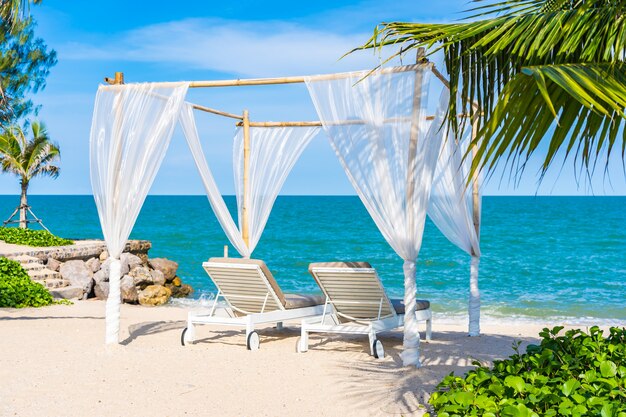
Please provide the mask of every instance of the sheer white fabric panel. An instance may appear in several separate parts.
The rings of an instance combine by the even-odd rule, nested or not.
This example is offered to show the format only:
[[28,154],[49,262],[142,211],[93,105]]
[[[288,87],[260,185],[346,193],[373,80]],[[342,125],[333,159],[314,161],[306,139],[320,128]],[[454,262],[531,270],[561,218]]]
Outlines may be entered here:
[[429,130],[425,118],[426,94],[428,90],[429,68],[415,71],[397,72],[376,72],[366,77],[367,72],[352,73],[348,78],[325,80],[307,78],[306,83],[319,117],[335,151],[351,182],[372,218],[387,241],[404,260],[405,298],[404,351],[402,355],[404,364],[419,366],[419,335],[416,316],[416,295],[415,264],[420,249],[427,206],[433,175],[441,145],[441,131],[432,127],[436,123],[440,124],[446,109],[438,111],[437,118]]
[[[274,203],[288,175],[306,147],[319,131],[320,127],[250,127],[249,182],[248,196],[249,254],[253,252],[265,227]],[[238,212],[238,218],[240,229],[242,224],[243,194],[243,154],[244,150],[243,129],[239,128],[234,140],[233,163]]]
[[202,180],[210,204],[219,222],[231,243],[242,257],[250,257],[250,253],[227,207],[210,170],[203,151],[194,118],[193,107],[187,104],[182,107],[180,118],[180,123]]
[[119,258],[166,152],[188,88],[188,83],[177,83],[167,87],[156,87],[151,84],[135,84],[119,86],[100,86],[97,92],[90,136],[90,171],[93,192],[103,233],[112,262],[110,270],[110,288],[106,306],[106,343],[119,343],[120,269]]
[[[467,186],[467,182],[469,170],[469,159],[463,160],[471,135],[471,127],[467,129],[460,141],[456,141],[452,132],[448,132],[446,126],[442,126],[444,138],[434,177],[428,208],[428,214],[431,219],[448,240],[470,255],[480,256],[479,240],[473,222],[472,188]],[[449,95],[447,89],[441,94],[441,104],[448,102]]]
[[[471,139],[471,125],[468,126],[460,140],[455,140],[454,135],[444,127],[444,140],[434,178],[428,208],[428,214],[431,219],[448,240],[467,253],[472,256],[470,271],[470,287],[468,308],[469,320],[469,335],[476,336],[480,334],[480,295],[478,287],[478,276],[480,256],[480,250],[479,237],[473,224],[473,210],[472,187],[467,185],[471,162],[470,158],[463,159]],[[449,95],[447,88],[441,95],[441,103],[448,102]]]

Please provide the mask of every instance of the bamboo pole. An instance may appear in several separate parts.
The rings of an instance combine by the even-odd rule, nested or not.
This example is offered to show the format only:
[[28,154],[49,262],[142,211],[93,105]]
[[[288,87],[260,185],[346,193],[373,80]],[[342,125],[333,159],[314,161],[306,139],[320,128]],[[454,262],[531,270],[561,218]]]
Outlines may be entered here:
[[[480,210],[481,210],[479,201],[480,197],[479,192],[479,173],[477,169],[473,174],[472,183],[472,196],[473,218],[473,222],[475,229],[477,238],[480,239],[480,221],[481,215]],[[471,137],[473,143],[477,136],[478,124],[478,116],[474,116],[472,124],[472,133]],[[477,151],[477,145],[473,144],[471,151],[472,155],[472,161],[476,157]]]
[[[111,254],[112,259],[109,294],[106,301],[105,310],[105,343],[110,345],[119,343],[120,303],[120,286],[121,274],[115,274],[113,271],[116,264],[119,265],[119,255]],[[123,144],[123,121],[124,113],[122,97],[123,90],[120,89],[117,93],[119,96],[116,104],[113,135],[117,138],[113,152],[115,159],[111,188],[115,194],[112,199],[113,209],[113,213],[117,213],[120,202],[119,194],[120,184],[122,180],[120,172],[122,160]],[[122,72],[116,72],[113,80],[104,80],[115,85],[122,85],[124,82],[124,76]],[[117,261],[114,256],[118,257]]]
[[249,206],[249,175],[250,153],[250,127],[249,114],[248,110],[244,110],[243,115],[243,138],[244,142],[243,155],[243,190],[242,219],[242,237],[246,245],[249,247],[249,212],[248,214]]
[[195,109],[209,113],[215,114],[218,115],[239,120],[243,120],[243,117],[240,115],[234,114],[227,112],[199,105],[198,104],[188,103],[189,104]]
[[[191,81],[188,88],[205,88],[220,87],[243,86],[276,85],[283,84],[304,83],[307,78],[314,80],[327,80],[348,78],[353,76],[359,70],[354,72],[338,73],[330,74],[303,76],[280,77],[262,78],[223,80],[213,80]],[[374,72],[379,73],[393,73],[409,71],[414,71],[420,68],[427,67],[434,67],[434,64],[430,62],[421,62],[420,64],[383,68]],[[165,87],[173,85],[178,83],[172,82],[161,82],[152,84]],[[108,83],[112,84],[107,77],[105,79]],[[368,71],[359,71],[366,73]]]
[[[288,121],[284,122],[249,122],[249,127],[319,127],[323,125],[320,121]],[[331,123],[335,125],[350,125],[365,124],[367,121],[355,120],[348,120]],[[387,123],[402,121],[410,121],[411,119],[407,117],[403,120],[399,118],[387,119],[383,121]],[[425,116],[425,119],[431,121],[435,119],[434,115]],[[237,127],[243,127],[243,121],[235,123]],[[459,114],[457,117],[461,118],[468,117],[466,114]]]

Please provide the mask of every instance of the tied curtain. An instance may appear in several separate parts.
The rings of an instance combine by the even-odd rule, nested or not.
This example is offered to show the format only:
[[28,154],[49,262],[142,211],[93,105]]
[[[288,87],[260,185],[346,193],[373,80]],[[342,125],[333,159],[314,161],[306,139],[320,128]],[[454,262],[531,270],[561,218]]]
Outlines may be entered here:
[[90,173],[93,192],[104,237],[111,260],[109,282],[109,293],[106,304],[106,344],[119,343],[120,292],[121,266],[119,259],[145,199],[168,148],[188,87],[188,83],[172,83],[165,87],[147,83],[115,86],[100,86],[96,96],[90,136]]
[[[306,147],[319,131],[320,127],[250,127],[249,181],[248,197],[249,253],[253,252],[265,227],[275,200],[281,189],[288,175]],[[238,220],[240,227],[243,223],[244,187],[243,172],[244,146],[243,129],[239,128],[234,140],[233,159],[233,164],[238,213]]]
[[[470,279],[470,291],[468,307],[469,318],[468,335],[477,337],[480,333],[480,295],[478,287],[478,271],[480,259],[480,254],[479,236],[473,222],[472,184],[468,184],[467,180],[470,170],[471,158],[463,158],[468,149],[468,145],[471,140],[471,128],[467,128],[459,140],[453,136],[452,132],[446,131],[434,178],[427,212],[430,218],[448,240],[471,256]],[[441,96],[442,103],[447,103],[449,95],[447,89]],[[480,194],[478,211],[480,214]]]
[[183,107],[180,116],[180,122],[183,132],[204,186],[207,197],[217,219],[230,242],[240,255],[246,258],[250,257],[251,253],[244,241],[240,232],[231,215],[219,190],[209,167],[202,148],[193,113],[193,107],[188,104]]
[[228,239],[242,257],[249,258],[257,245],[269,217],[273,204],[289,173],[305,148],[318,132],[320,128],[250,127],[250,145],[248,203],[249,245],[243,240],[241,227],[243,212],[243,130],[239,129],[234,140],[234,172],[239,228],[235,223],[215,182],[202,149],[191,106],[187,105],[182,109],[180,120],[183,131],[204,185],[211,206]]
[[427,124],[425,113],[430,67],[420,66],[407,71],[381,70],[373,73],[361,72],[346,74],[342,77],[308,77],[305,81],[323,127],[351,183],[385,239],[404,261],[404,299],[405,307],[403,352],[402,357],[404,365],[420,366],[419,355],[419,335],[416,314],[416,261],[419,253],[433,175],[441,147],[442,124],[446,108],[439,108],[434,121]]

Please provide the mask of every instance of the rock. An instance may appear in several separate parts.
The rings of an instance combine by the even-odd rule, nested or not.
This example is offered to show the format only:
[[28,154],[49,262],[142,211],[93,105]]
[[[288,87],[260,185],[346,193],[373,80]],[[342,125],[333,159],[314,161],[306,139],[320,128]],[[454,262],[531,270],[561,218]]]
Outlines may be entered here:
[[147,286],[154,284],[153,277],[150,270],[146,267],[141,266],[135,268],[127,274],[133,279],[134,285],[139,287],[143,289]]
[[109,287],[110,285],[108,281],[99,281],[101,282],[96,282],[94,285],[94,293],[96,298],[102,300],[106,300],[108,297],[109,291]]
[[59,271],[63,279],[70,281],[70,285],[74,286],[78,286],[82,288],[84,293],[84,296],[89,294],[93,287],[93,272],[87,267],[83,261],[77,260],[71,260],[62,264]]
[[57,299],[81,299],[85,296],[82,287],[76,286],[67,286],[65,287],[56,288],[52,289],[49,289],[50,294]]
[[98,270],[93,276],[94,281],[95,283],[102,282],[107,282],[109,281],[109,277],[107,273],[105,271],[101,270]]
[[172,284],[166,284],[166,287],[171,290],[172,296],[172,297],[177,298],[182,298],[186,297],[192,293],[193,289],[190,285],[186,284],[181,284],[180,286],[176,286]]
[[180,277],[176,276],[171,282],[171,284],[177,287],[180,287],[182,284]]
[[109,258],[109,254],[107,250],[104,250],[99,256],[99,260],[102,262]]
[[94,273],[100,270],[101,267],[101,263],[99,259],[97,258],[91,258],[85,262],[86,266]]
[[164,285],[166,282],[164,275],[161,271],[157,270],[150,270],[150,273],[152,277],[153,283],[157,285]]
[[59,261],[53,258],[48,258],[46,263],[46,267],[51,270],[54,271],[59,271],[60,267],[62,263]]
[[141,252],[136,253],[136,254],[141,260],[143,265],[147,265],[148,263],[148,257],[147,253]]
[[121,280],[120,284],[122,301],[128,303],[138,303],[138,293],[136,288],[132,277],[126,274]]
[[178,265],[176,262],[169,260],[165,258],[155,258],[153,259],[149,259],[148,263],[154,270],[158,270],[162,272],[165,278],[166,282],[173,280],[176,275]]
[[[110,274],[110,263],[111,265],[113,259],[112,258],[108,258],[101,264],[101,268],[100,271],[103,271],[108,278]],[[129,273],[130,269],[128,263],[124,262],[120,259],[121,265],[121,276],[123,276]]]
[[156,306],[166,304],[172,294],[171,290],[164,286],[160,285],[150,285],[138,293],[138,298],[139,304],[146,306]]
[[137,256],[131,253],[126,252],[121,254],[120,259],[123,265],[127,265],[129,270],[135,269],[134,268],[142,265],[142,259]]

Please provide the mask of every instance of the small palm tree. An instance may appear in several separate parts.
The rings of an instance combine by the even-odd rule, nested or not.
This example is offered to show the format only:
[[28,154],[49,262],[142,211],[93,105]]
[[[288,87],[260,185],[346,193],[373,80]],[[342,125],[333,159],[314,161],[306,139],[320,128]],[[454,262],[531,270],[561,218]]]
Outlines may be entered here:
[[21,186],[20,217],[19,227],[27,228],[26,214],[28,209],[27,192],[30,181],[37,176],[46,175],[56,178],[59,174],[60,168],[56,164],[60,158],[59,146],[51,141],[43,123],[33,122],[30,127],[32,134],[31,138],[27,139],[23,129],[18,126],[8,127],[0,137],[0,168],[3,172],[12,173],[19,177]]

